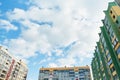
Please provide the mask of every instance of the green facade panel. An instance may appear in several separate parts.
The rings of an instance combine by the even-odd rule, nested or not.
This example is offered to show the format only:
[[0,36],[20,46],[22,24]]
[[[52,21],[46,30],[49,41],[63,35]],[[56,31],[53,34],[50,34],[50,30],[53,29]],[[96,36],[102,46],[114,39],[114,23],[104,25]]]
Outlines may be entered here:
[[106,54],[102,52],[101,46],[100,42],[97,42],[97,44],[100,54],[101,60],[102,58],[103,67],[105,71],[105,75],[107,80],[109,80],[113,79],[111,76],[111,75],[107,67],[108,66],[106,62],[105,55]]
[[116,55],[114,54],[116,54],[112,46],[112,44],[110,40],[108,35],[107,34],[107,30],[106,32],[105,27],[101,27],[101,30],[105,39],[107,46],[110,52],[111,58],[115,67],[117,73],[119,77],[120,80],[120,70],[119,72],[120,68],[120,67],[118,59]]

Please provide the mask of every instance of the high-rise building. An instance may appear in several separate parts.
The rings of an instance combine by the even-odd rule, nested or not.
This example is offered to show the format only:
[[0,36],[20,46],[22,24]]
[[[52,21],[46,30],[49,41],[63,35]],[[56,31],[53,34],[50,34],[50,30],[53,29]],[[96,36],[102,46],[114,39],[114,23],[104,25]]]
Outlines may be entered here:
[[80,67],[63,67],[49,68],[40,68],[39,75],[39,80],[91,80],[90,70],[89,66],[82,66]]
[[92,68],[93,76],[94,80],[120,80],[120,7],[114,2],[110,2],[108,6],[108,8],[105,12],[104,10],[105,16],[104,20],[102,20],[103,24],[103,25],[101,28],[100,26],[101,32],[99,35],[99,38],[100,36],[98,43],[97,41],[97,45],[95,49],[94,56],[94,57],[91,64]]
[[11,56],[7,49],[4,48],[0,46],[0,80],[26,80],[28,69],[25,63],[23,63],[23,61],[15,59],[12,55]]

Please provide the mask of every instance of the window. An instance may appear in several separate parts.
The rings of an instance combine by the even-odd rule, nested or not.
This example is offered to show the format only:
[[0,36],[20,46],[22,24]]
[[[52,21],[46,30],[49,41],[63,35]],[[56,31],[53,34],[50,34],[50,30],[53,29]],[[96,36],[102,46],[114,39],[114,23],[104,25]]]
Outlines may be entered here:
[[117,50],[117,54],[120,54],[120,45]]
[[114,40],[113,45],[116,46],[117,42],[118,41]]
[[106,17],[105,16],[105,20],[103,21],[107,30],[109,29],[110,25]]
[[6,65],[8,65],[8,62],[6,62]]
[[1,74],[0,77],[5,78],[5,75],[3,74]]
[[119,80],[118,76],[116,75],[112,77],[114,78],[112,79],[116,80]]
[[113,31],[111,27],[110,27],[108,31],[109,31],[110,35],[112,35]]
[[111,15],[112,14],[112,10],[110,10]]
[[110,57],[110,53],[109,53],[106,55],[107,59]]
[[116,23],[119,24],[118,20],[116,20]]
[[44,80],[50,80],[48,78],[44,78]]
[[120,27],[119,25],[119,29],[120,31]]
[[78,78],[81,80],[86,80],[83,78]]
[[115,15],[113,15],[114,20],[115,19]]
[[4,69],[2,72],[2,73],[6,74],[7,73]]
[[106,77],[104,75],[103,80],[106,80]]
[[110,69],[112,73],[113,71],[114,73],[115,69],[114,66]]
[[75,75],[74,71],[70,71],[69,74],[70,77],[75,77]]
[[108,65],[111,65],[112,61],[112,60],[111,58],[108,62]]

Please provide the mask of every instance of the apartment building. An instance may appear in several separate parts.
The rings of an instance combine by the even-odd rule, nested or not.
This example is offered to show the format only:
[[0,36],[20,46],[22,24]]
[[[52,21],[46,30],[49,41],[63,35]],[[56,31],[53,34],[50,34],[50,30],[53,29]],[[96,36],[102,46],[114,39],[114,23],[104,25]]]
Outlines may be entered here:
[[39,80],[91,80],[90,70],[89,66],[81,66],[79,67],[61,67],[47,68],[40,68],[39,75]]
[[26,65],[23,61],[15,59],[8,51],[8,50],[0,46],[0,80],[26,80],[28,69]]
[[94,80],[120,80],[120,8],[116,2],[110,2],[108,6],[108,9],[104,11],[105,15],[105,17],[103,21],[102,19],[103,25],[101,28],[100,26],[101,32],[99,35],[99,38],[100,36],[98,43],[97,41],[97,45],[95,49],[94,56],[94,57],[91,64],[92,68],[93,76]]

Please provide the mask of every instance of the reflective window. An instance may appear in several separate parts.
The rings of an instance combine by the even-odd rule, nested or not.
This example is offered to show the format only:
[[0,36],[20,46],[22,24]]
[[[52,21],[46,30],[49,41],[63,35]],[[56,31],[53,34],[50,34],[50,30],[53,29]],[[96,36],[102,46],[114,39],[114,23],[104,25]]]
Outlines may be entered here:
[[119,78],[116,74],[114,77],[113,75],[113,79],[115,80],[119,80]]
[[111,15],[112,14],[112,10],[110,10]]
[[113,19],[115,19],[115,15],[113,15]]
[[116,23],[119,24],[118,20],[116,20]]
[[114,66],[110,69],[112,73],[113,71],[114,73],[115,69]]
[[109,53],[106,55],[107,59],[110,57],[110,53]]
[[108,62],[108,65],[111,65],[112,61],[112,60],[111,58]]
[[120,54],[120,45],[117,50],[117,54]]

